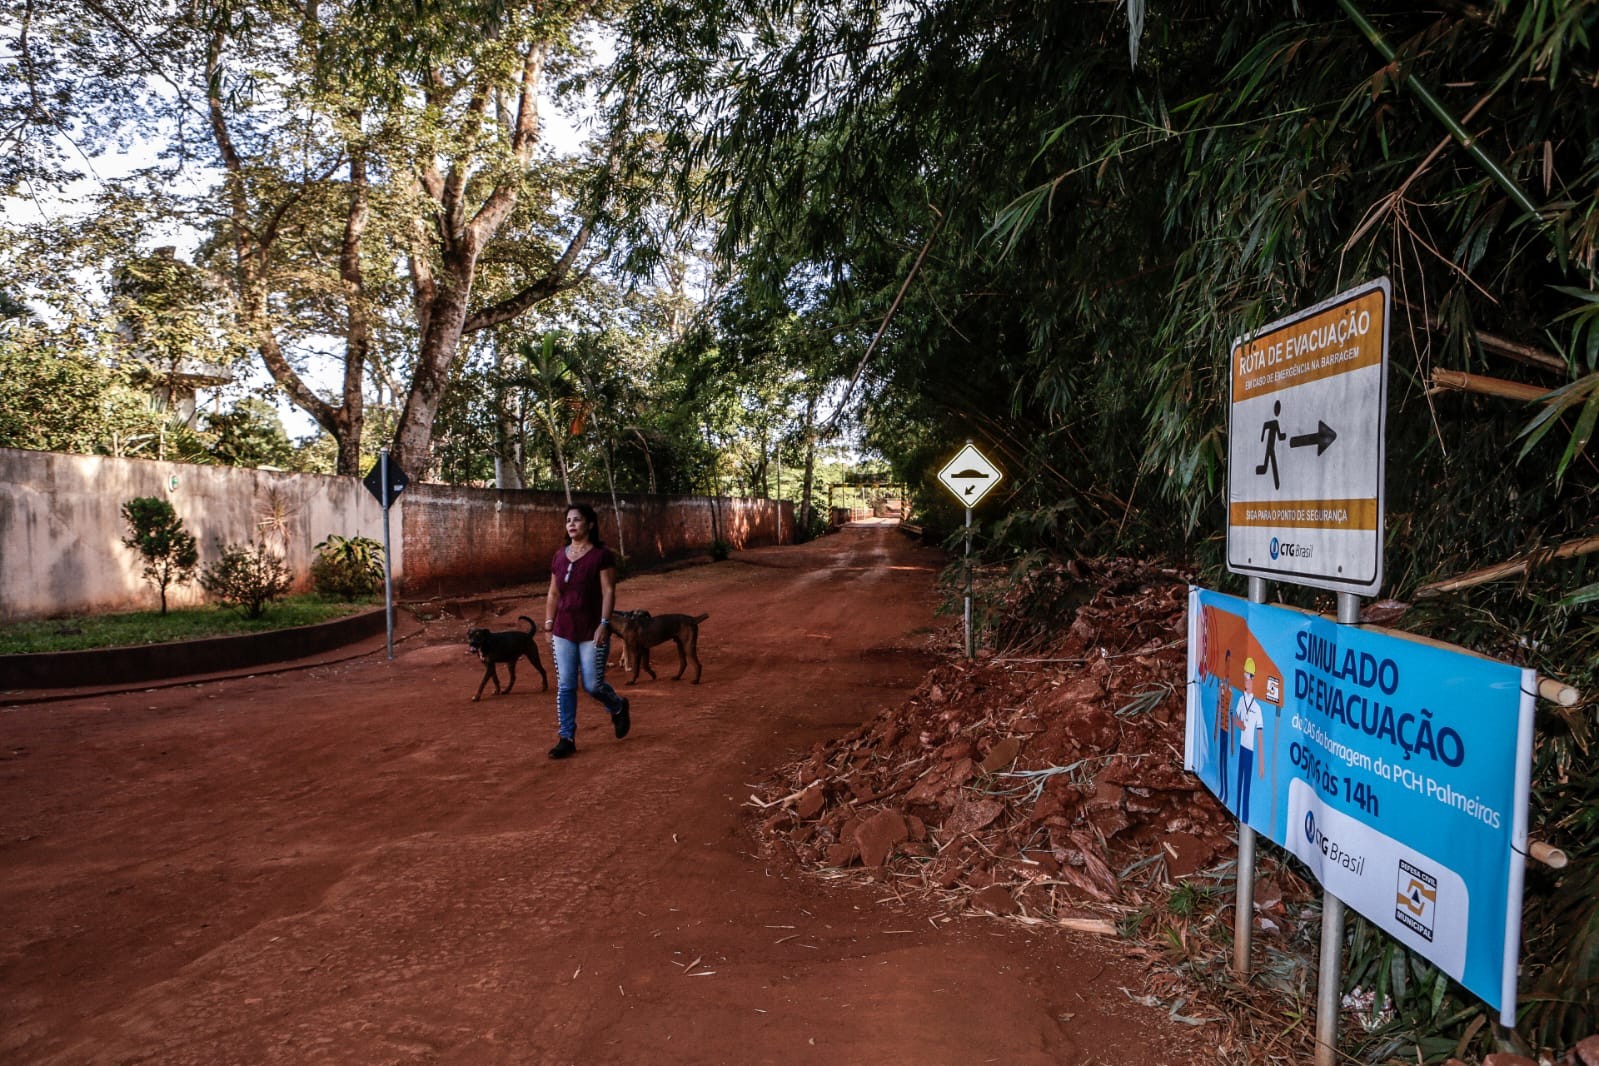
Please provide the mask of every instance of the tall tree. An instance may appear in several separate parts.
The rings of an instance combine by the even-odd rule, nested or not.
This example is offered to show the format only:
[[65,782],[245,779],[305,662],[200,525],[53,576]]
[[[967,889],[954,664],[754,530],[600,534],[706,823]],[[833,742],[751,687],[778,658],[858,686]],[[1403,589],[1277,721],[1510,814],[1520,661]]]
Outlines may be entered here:
[[[50,147],[82,126],[86,150],[134,130],[146,134],[172,164],[196,164],[221,180],[195,197],[215,217],[214,240],[203,250],[231,279],[240,328],[284,393],[337,440],[341,471],[357,472],[364,418],[364,376],[380,361],[406,388],[393,443],[398,461],[419,476],[430,470],[430,431],[464,335],[507,322],[583,280],[607,249],[590,253],[625,151],[632,114],[624,105],[613,114],[618,132],[577,165],[558,160],[544,143],[541,107],[588,84],[581,34],[613,13],[597,0],[551,4],[506,0],[450,5],[369,0],[333,0],[308,7],[285,1],[166,4],[129,0],[112,5],[82,0],[40,7],[25,0],[5,0],[24,27],[9,38],[24,85],[0,95],[0,117],[14,120],[0,135]],[[331,358],[338,367],[335,399],[325,397],[321,367]],[[40,174],[51,153],[40,148],[28,156],[24,177]],[[479,274],[487,263],[500,267],[496,286],[478,293]],[[72,65],[86,84],[65,91]],[[149,181],[170,183],[170,173],[153,172]],[[126,106],[96,109],[106,99]]]
[[[548,202],[556,193],[534,162],[541,133],[539,110],[553,57],[571,49],[571,36],[595,4],[504,5],[482,32],[449,36],[438,23],[426,49],[388,54],[351,72],[341,66],[350,46],[370,32],[375,8],[369,4],[322,5],[317,20],[283,21],[286,32],[277,70],[309,69],[313,114],[322,119],[308,131],[298,122],[290,130],[325,135],[324,166],[272,184],[277,192],[252,196],[252,168],[277,162],[240,153],[232,126],[254,117],[228,106],[232,82],[256,79],[254,17],[247,14],[209,29],[206,68],[212,129],[228,175],[231,233],[248,315],[258,323],[270,313],[269,288],[261,283],[271,242],[281,236],[283,219],[317,183],[341,171],[342,222],[336,243],[337,287],[344,311],[344,404],[337,409],[316,399],[267,332],[259,332],[263,359],[285,390],[341,441],[341,469],[350,469],[359,432],[362,372],[374,340],[367,270],[401,252],[412,315],[408,390],[394,435],[395,458],[420,477],[430,470],[430,433],[464,334],[508,321],[581,280],[591,264],[582,258],[594,232],[595,216],[583,199],[563,241],[544,262],[491,302],[473,304],[474,283],[485,252],[501,235],[521,200],[533,192]],[[385,224],[378,247],[368,250],[379,214]]]

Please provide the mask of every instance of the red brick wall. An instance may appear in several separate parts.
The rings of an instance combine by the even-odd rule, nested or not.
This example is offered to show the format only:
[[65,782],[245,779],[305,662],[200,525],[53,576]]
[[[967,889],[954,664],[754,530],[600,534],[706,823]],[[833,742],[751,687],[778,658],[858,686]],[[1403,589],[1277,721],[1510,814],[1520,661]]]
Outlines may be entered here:
[[[466,589],[541,582],[548,578],[548,559],[564,541],[565,498],[561,493],[465,488],[434,484],[412,484],[402,497],[403,583],[408,595],[423,595]],[[617,515],[608,495],[578,493],[573,500],[590,504],[599,515],[601,535],[614,552],[624,548],[630,567],[639,567],[706,552],[712,540],[711,501],[703,497],[626,494],[620,498],[623,528],[617,529]],[[793,542],[793,504],[758,499],[718,498],[721,537],[735,549]]]

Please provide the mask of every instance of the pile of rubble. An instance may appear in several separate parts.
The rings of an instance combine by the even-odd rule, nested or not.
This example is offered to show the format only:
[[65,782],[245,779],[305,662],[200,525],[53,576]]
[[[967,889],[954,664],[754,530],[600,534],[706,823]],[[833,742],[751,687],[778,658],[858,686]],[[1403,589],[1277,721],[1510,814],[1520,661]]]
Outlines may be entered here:
[[1179,878],[1231,855],[1235,830],[1228,813],[1182,767],[1186,647],[1186,573],[1119,559],[1046,568],[1010,596],[993,626],[1007,635],[1007,649],[974,662],[955,659],[933,669],[908,701],[780,771],[754,797],[764,838],[807,868],[856,872],[961,908],[1069,925],[1112,910],[1095,905],[1127,902],[1134,885]]

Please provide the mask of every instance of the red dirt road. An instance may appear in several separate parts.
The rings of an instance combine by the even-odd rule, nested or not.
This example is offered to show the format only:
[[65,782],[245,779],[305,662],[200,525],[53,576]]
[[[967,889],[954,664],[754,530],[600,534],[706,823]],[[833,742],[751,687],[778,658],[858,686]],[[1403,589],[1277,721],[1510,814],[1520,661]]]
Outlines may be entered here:
[[[940,922],[929,911],[796,872],[758,851],[745,798],[767,771],[902,699],[924,672],[938,556],[885,527],[854,527],[810,545],[748,551],[725,563],[633,578],[621,586],[618,606],[711,613],[701,633],[704,684],[673,683],[675,650],[656,649],[657,681],[632,687],[634,733],[617,742],[599,705],[581,697],[577,757],[553,763],[554,700],[524,663],[514,694],[470,702],[482,669],[464,654],[464,623],[436,623],[395,649],[334,666],[0,710],[0,1061],[8,1063],[1071,1063],[1152,1066],[1206,1062],[1194,1031],[1133,1000],[1140,976],[1104,941],[972,918]],[[507,609],[501,625],[540,610],[540,595]]]

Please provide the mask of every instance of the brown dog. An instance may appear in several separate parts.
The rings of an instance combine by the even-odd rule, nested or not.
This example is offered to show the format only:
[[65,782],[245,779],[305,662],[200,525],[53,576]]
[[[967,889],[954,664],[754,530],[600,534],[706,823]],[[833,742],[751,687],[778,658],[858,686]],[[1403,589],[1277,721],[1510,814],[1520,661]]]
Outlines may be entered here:
[[509,680],[503,691],[508,695],[515,685],[517,661],[525,656],[542,676],[544,691],[548,689],[547,674],[542,664],[534,637],[538,627],[528,616],[519,616],[530,628],[525,632],[516,630],[495,632],[485,628],[472,628],[468,630],[468,652],[479,656],[485,665],[485,673],[473,701],[479,701],[487,684],[492,678],[497,696],[502,692],[495,663],[503,662],[508,665]]
[[625,655],[632,667],[632,675],[627,684],[636,683],[641,666],[654,680],[657,676],[649,661],[651,647],[669,640],[675,641],[680,657],[680,670],[673,680],[681,680],[690,659],[694,663],[695,673],[691,683],[698,684],[701,677],[701,664],[697,654],[698,624],[707,619],[709,614],[694,616],[679,614],[653,615],[644,610],[612,611],[612,622],[617,634],[622,639]]

